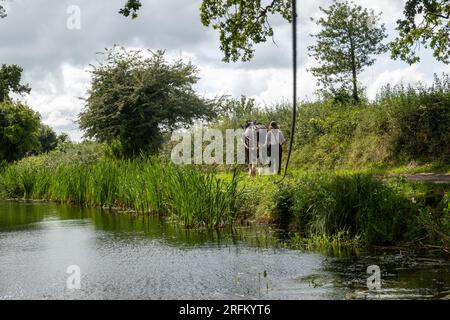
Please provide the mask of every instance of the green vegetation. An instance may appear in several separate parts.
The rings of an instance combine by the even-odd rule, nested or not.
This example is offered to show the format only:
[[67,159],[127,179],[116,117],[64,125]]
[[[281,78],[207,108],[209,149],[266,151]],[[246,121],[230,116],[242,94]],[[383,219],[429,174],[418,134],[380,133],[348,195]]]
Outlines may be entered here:
[[[0,192],[2,197],[46,200],[146,214],[156,214],[190,227],[219,228],[241,222],[273,223],[290,232],[294,243],[306,244],[309,248],[355,246],[363,244],[392,245],[407,243],[433,245],[450,251],[450,186],[407,181],[387,174],[429,171],[450,172],[450,81],[448,75],[436,77],[432,86],[385,86],[374,101],[368,101],[358,80],[358,73],[375,62],[375,56],[388,48],[381,42],[387,37],[380,17],[371,11],[350,2],[335,1],[317,22],[321,28],[315,36],[316,43],[309,49],[320,65],[311,70],[328,94],[320,94],[317,101],[299,103],[296,132],[289,132],[292,106],[285,104],[262,107],[244,97],[239,101],[223,97],[212,101],[198,96],[194,89],[198,74],[196,67],[182,61],[166,62],[163,51],[144,53],[115,47],[105,52],[105,60],[93,68],[91,87],[78,122],[86,137],[95,140],[73,145],[65,136],[58,137],[51,129],[40,122],[40,116],[28,107],[11,99],[11,94],[27,94],[31,88],[20,83],[22,70],[19,66],[3,66],[0,70]],[[241,127],[246,120],[277,121],[286,136],[293,134],[292,174],[279,184],[277,176],[241,179],[243,168],[232,166],[176,166],[168,160],[171,148],[169,137],[174,130],[191,128],[196,120],[205,126],[222,130]],[[266,4],[259,1],[204,1],[200,7],[202,24],[218,30],[225,61],[250,60],[254,53],[254,45],[267,41],[274,34],[267,17],[277,14],[292,22],[291,0],[274,0]],[[430,43],[438,60],[448,62],[448,33],[442,32],[449,13],[445,2],[412,0],[406,3],[406,20],[399,22],[400,38],[391,47],[393,55],[411,63],[418,61],[411,47],[415,42]],[[141,0],[128,0],[120,14],[136,18],[141,5]],[[416,26],[414,17],[424,13],[425,26]],[[0,6],[0,18],[6,14]]]
[[[246,61],[251,60],[254,54],[254,46],[260,43],[264,43],[268,39],[273,37],[274,33],[269,17],[273,15],[278,15],[290,22],[292,19],[292,0],[273,0],[267,4],[262,1],[219,1],[203,0],[200,7],[200,16],[202,24],[207,27],[211,27],[220,32],[220,47],[224,54],[223,60],[227,62],[241,60]],[[118,12],[122,15],[134,19],[138,17],[138,12],[142,5],[141,0],[126,0],[124,7]]]
[[305,174],[292,181],[288,181],[280,186],[274,194],[275,202],[274,218],[280,223],[307,239],[328,238],[333,242],[345,239],[358,239],[364,243],[383,245],[393,245],[421,239],[425,242],[433,243],[439,238],[448,247],[449,243],[447,238],[436,237],[439,233],[450,234],[448,222],[449,218],[446,212],[448,204],[448,186],[438,187],[421,183],[413,183],[398,179],[384,181],[369,174],[354,173],[350,174],[332,174],[323,172],[312,174]]
[[[23,70],[20,66],[16,65],[7,65],[3,64],[0,68],[0,103],[7,101],[11,101],[10,94],[15,93],[21,95],[30,93],[31,89],[29,85],[25,85],[21,84],[21,79]],[[0,12],[0,18],[1,16],[1,10]]]
[[106,142],[115,146],[119,156],[135,156],[143,152],[154,154],[159,150],[163,142],[163,134],[191,124],[194,119],[208,119],[214,116],[213,104],[209,101],[198,96],[193,90],[193,86],[198,80],[196,67],[189,63],[185,63],[180,60],[170,64],[165,60],[163,50],[155,53],[147,52],[151,55],[148,59],[141,51],[132,51],[115,47],[105,52],[105,61],[92,70],[92,84],[84,111],[80,115],[79,123],[86,137],[95,139],[100,142]]
[[32,151],[39,143],[38,134],[40,123],[40,118],[38,114],[25,105],[19,103],[3,102],[0,105],[0,159],[2,160],[11,161],[19,159],[26,155],[27,153]]
[[420,46],[429,47],[433,50],[434,55],[437,60],[448,64],[450,61],[450,52],[448,47],[449,35],[450,3],[446,0],[407,0],[405,4],[405,19],[399,19],[397,23],[400,36],[392,44],[392,57],[401,59],[411,64],[418,62],[421,59],[417,56],[417,52]]
[[[240,60],[249,61],[254,55],[254,46],[266,42],[269,38],[273,40],[274,32],[270,22],[271,16],[279,15],[289,22],[292,21],[291,5],[293,0],[272,0],[267,3],[260,1],[221,1],[203,0],[200,9],[201,22],[205,25],[219,31],[220,35],[220,48],[224,53],[223,60],[227,62]],[[390,44],[392,57],[395,59],[399,58],[411,64],[421,61],[417,54],[421,46],[432,48],[436,60],[449,64],[449,31],[450,5],[447,0],[406,0],[404,10],[404,17],[397,20],[398,37]],[[142,6],[141,0],[126,0],[124,6],[119,12],[123,16],[134,19],[138,17],[138,13]],[[344,5],[353,6],[353,2],[335,0],[331,7]],[[2,15],[2,8],[0,4],[0,18]],[[362,30],[358,29],[358,33]]]
[[375,15],[374,12],[362,7],[346,1],[333,3],[329,8],[320,8],[325,15],[316,21],[317,25],[321,27],[320,31],[314,36],[316,43],[308,48],[312,57],[319,61],[319,66],[311,69],[312,74],[317,78],[323,92],[332,96],[339,100],[352,98],[357,103],[360,99],[360,91],[358,81],[358,76],[365,68],[374,64],[375,60],[374,56],[386,52],[388,48],[382,41],[387,37],[385,25],[380,23],[381,14]]
[[150,213],[159,214],[183,222],[186,227],[221,227],[234,221],[239,193],[237,186],[237,176],[233,175],[229,181],[218,178],[213,173],[201,172],[191,167],[182,167],[164,163],[156,158],[128,160],[100,159],[90,163],[81,160],[68,162],[66,157],[58,157],[56,151],[54,154],[27,158],[14,165],[7,167],[1,175],[0,188],[6,198],[42,199],[86,206],[114,207],[125,211],[130,210],[144,214]]
[[[247,222],[274,224],[290,232],[294,243],[310,248],[331,247],[355,247],[366,244],[393,245],[408,243],[440,247],[449,250],[450,219],[450,186],[408,181],[385,175],[429,171],[448,172],[450,155],[448,147],[450,136],[450,82],[447,75],[436,79],[432,86],[401,87],[386,87],[374,102],[337,102],[333,99],[312,103],[302,103],[299,109],[299,126],[296,135],[292,174],[277,185],[278,177],[241,178],[246,169],[232,167],[176,166],[168,161],[169,141],[162,149],[158,158],[137,157],[126,160],[117,159],[115,145],[88,141],[78,144],[67,141],[58,143],[56,150],[37,156],[32,156],[0,168],[0,191],[3,198],[20,198],[56,201],[86,206],[110,208],[144,214],[157,214],[191,228],[201,227],[216,228]],[[285,105],[261,108],[252,100],[244,97],[240,100],[222,99],[217,107],[219,117],[209,125],[222,130],[239,127],[246,119],[275,120],[279,122],[283,131],[289,122],[289,108]]]
[[356,106],[346,103],[336,103],[332,101],[304,104],[299,107],[298,127],[296,137],[296,149],[293,158],[293,165],[311,169],[319,169],[323,168],[336,169],[390,168],[414,164],[418,166],[429,163],[448,163],[450,156],[450,107],[450,80],[447,74],[436,78],[432,86],[419,85],[406,87],[400,86],[395,87],[385,86],[374,103],[363,102]]
[[273,224],[289,232],[292,236],[292,244],[312,249],[349,247],[354,248],[367,244],[387,246],[403,244],[424,245],[450,249],[450,185],[418,182],[410,182],[402,178],[385,178],[368,172],[348,171],[298,171],[277,185],[278,177],[240,178],[236,172],[227,174],[203,170],[194,166],[176,166],[156,158],[144,158],[132,160],[116,160],[105,157],[104,152],[96,154],[94,145],[82,144],[72,148],[83,149],[92,156],[80,156],[79,152],[54,151],[48,154],[27,158],[4,169],[0,176],[0,188],[2,198],[19,198],[54,201],[85,206],[93,206],[140,214],[154,214],[184,225],[189,228],[218,228],[249,221],[258,224]]
[[[356,104],[351,101],[338,102],[333,98],[315,102],[303,102],[299,104],[292,162],[292,170],[367,170],[380,174],[389,173],[395,174],[406,173],[435,172],[447,173],[450,168],[450,106],[450,79],[448,75],[436,76],[434,82],[429,86],[420,84],[405,86],[384,86],[374,101],[370,102],[365,99]],[[225,128],[239,129],[246,120],[257,119],[263,123],[277,121],[286,137],[290,135],[290,107],[286,103],[272,106],[258,106],[253,100],[243,97],[239,100],[223,100],[220,109],[220,116],[209,126],[222,130],[225,134]]]
[[18,102],[5,101],[0,103],[0,161],[11,162],[22,158],[29,155],[33,155],[55,150],[59,143],[64,141],[67,137],[63,135],[58,137],[54,131],[49,127],[41,123],[40,115],[25,104]]
[[[21,81],[23,69],[16,65],[7,65],[3,64],[0,68],[0,163],[18,160],[28,155],[30,155],[48,152],[55,149],[60,141],[68,138],[62,134],[59,138],[54,131],[48,126],[42,123],[40,115],[22,102],[12,100],[11,94],[16,94],[21,95],[30,93],[31,89],[28,85],[21,84]],[[1,5],[0,7],[0,18],[1,16]]]

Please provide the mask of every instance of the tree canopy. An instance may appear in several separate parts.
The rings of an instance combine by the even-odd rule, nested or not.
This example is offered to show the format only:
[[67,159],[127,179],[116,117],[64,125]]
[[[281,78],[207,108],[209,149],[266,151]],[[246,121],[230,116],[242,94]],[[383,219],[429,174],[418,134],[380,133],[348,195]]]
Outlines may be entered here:
[[13,161],[17,160],[36,150],[39,146],[39,141],[38,139],[40,127],[40,116],[29,107],[21,103],[16,103],[9,101],[0,102],[0,160]]
[[127,1],[125,4],[124,8],[120,9],[119,13],[127,17],[131,16],[134,19],[138,17],[137,11],[138,12],[142,5],[140,0],[127,0]]
[[39,148],[37,148],[36,153],[46,153],[55,149],[60,141],[61,136],[61,140],[66,138],[66,134],[63,134],[58,137],[57,135],[51,127],[47,125],[41,123],[38,133]]
[[192,88],[198,80],[196,67],[191,64],[178,60],[171,63],[167,62],[162,51],[152,52],[148,50],[147,55],[143,52],[114,47],[105,51],[105,60],[93,68],[91,86],[85,108],[79,117],[80,128],[85,131],[85,137],[93,138],[101,142],[105,142],[114,144],[119,142],[125,156],[131,156],[142,151],[153,153],[157,152],[163,141],[163,133],[191,125],[195,119],[211,119],[214,115],[214,107],[212,102],[198,96]]
[[[254,45],[265,42],[274,35],[273,29],[269,22],[269,16],[278,14],[290,22],[292,19],[292,0],[274,0],[268,1],[258,0],[250,1],[230,0],[226,1],[212,0],[203,0],[200,9],[201,22],[207,27],[211,26],[220,33],[220,47],[224,54],[223,60],[227,62],[240,60],[247,61],[253,57],[254,53]],[[120,11],[121,14],[128,17],[136,18],[138,12],[142,5],[141,0],[127,0],[124,7]]]
[[7,101],[5,100],[10,100],[10,93],[23,94],[30,93],[31,89],[29,85],[25,85],[21,84],[21,80],[23,69],[16,65],[7,65],[3,64],[0,68],[0,102]]
[[448,64],[450,61],[450,0],[407,0],[404,12],[405,18],[397,21],[400,36],[392,43],[392,57],[396,59],[399,58],[411,64],[418,62],[420,59],[417,54],[418,49],[422,44],[425,48],[430,47],[433,51],[434,56],[437,60]]
[[374,55],[380,54],[386,51],[387,47],[382,41],[387,37],[385,25],[380,23],[380,14],[376,14],[372,11],[347,1],[343,2],[335,2],[328,8],[319,8],[326,15],[315,21],[322,28],[316,35],[312,35],[316,40],[316,44],[309,47],[310,55],[321,64],[317,67],[311,68],[311,72],[318,79],[323,91],[330,92],[335,96],[352,91],[352,96],[355,101],[360,100],[357,75],[366,67],[373,65],[375,61]]

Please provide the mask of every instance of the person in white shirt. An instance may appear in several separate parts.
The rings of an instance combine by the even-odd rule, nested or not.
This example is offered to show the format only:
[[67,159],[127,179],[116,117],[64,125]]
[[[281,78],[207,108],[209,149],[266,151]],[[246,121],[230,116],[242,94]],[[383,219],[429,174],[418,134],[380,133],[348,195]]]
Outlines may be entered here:
[[256,121],[247,121],[244,132],[243,141],[245,148],[246,153],[245,158],[246,158],[246,162],[249,166],[249,176],[255,176],[261,164],[260,159],[260,147],[266,139],[266,134],[265,134],[267,130],[265,126],[261,124]]
[[270,174],[275,174],[281,175],[282,151],[282,145],[284,144],[285,140],[283,133],[279,129],[278,125],[274,120],[270,124],[268,133],[267,133],[265,146],[267,147],[267,155],[270,159]]

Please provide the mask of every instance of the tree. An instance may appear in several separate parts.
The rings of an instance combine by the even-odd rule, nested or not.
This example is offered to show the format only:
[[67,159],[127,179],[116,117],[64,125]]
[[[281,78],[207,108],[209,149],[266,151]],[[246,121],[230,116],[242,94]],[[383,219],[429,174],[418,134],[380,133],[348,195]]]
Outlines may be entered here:
[[16,65],[7,65],[3,64],[0,69],[0,103],[5,101],[10,100],[10,93],[22,94],[29,93],[31,90],[28,84],[24,85],[20,84],[23,70],[22,68]]
[[106,59],[92,70],[92,86],[87,99],[85,108],[78,118],[81,129],[85,131],[85,137],[93,138],[101,142],[115,143],[119,142],[126,156],[131,156],[141,151],[153,153],[157,152],[163,141],[163,133],[191,125],[194,119],[210,119],[214,116],[213,103],[196,95],[192,86],[198,81],[197,70],[191,63],[186,63],[181,60],[170,63],[166,62],[163,51],[149,52],[150,57],[145,57],[141,51],[129,51],[123,48],[119,49],[115,47],[106,51]]
[[0,160],[5,160],[9,162],[17,160],[36,150],[40,145],[38,138],[40,126],[40,115],[27,106],[18,102],[5,101],[0,103]]
[[[201,22],[207,27],[211,26],[220,32],[220,47],[224,54],[223,60],[227,62],[240,60],[249,61],[254,56],[254,45],[265,42],[269,38],[273,38],[273,29],[270,24],[269,20],[269,16],[278,14],[290,22],[292,21],[292,0],[273,0],[264,5],[262,0],[245,1],[237,0],[220,1],[216,0],[203,0],[200,9]],[[141,5],[141,0],[128,0],[125,5],[120,11],[121,14],[128,17],[136,18]]]
[[399,58],[411,64],[417,63],[420,59],[417,55],[418,48],[422,45],[426,48],[429,47],[433,50],[434,57],[438,60],[446,64],[450,63],[450,0],[407,0],[404,11],[405,19],[397,20],[397,29],[401,36],[391,43],[392,56],[395,60]]
[[319,83],[324,91],[331,92],[336,95],[351,91],[354,101],[358,102],[360,98],[357,75],[363,71],[365,67],[373,65],[376,60],[371,56],[383,53],[387,50],[387,46],[382,43],[387,36],[384,24],[380,24],[381,13],[377,15],[372,11],[347,1],[343,2],[336,1],[327,9],[319,8],[326,16],[319,19],[316,24],[322,27],[318,34],[312,36],[317,40],[315,45],[309,47],[310,55],[320,63],[320,67],[310,68],[313,75],[318,78]]
[[42,124],[41,125],[38,132],[39,148],[35,151],[38,153],[46,153],[56,149],[57,146],[59,141],[58,137],[52,128],[51,129],[48,125]]

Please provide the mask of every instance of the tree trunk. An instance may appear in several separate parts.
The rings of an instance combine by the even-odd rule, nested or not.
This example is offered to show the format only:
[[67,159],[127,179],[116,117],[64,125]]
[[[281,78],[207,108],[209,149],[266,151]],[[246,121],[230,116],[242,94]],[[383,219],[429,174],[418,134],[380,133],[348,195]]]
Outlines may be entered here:
[[[355,102],[359,102],[359,97],[357,83],[357,77],[356,68],[353,62],[352,66],[353,84],[353,97],[355,101]],[[352,55],[354,56],[354,54]],[[354,59],[354,57],[352,58]]]

